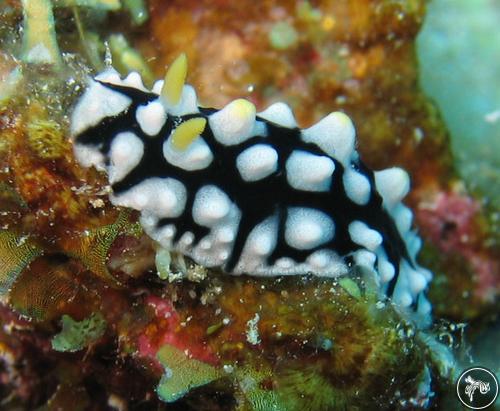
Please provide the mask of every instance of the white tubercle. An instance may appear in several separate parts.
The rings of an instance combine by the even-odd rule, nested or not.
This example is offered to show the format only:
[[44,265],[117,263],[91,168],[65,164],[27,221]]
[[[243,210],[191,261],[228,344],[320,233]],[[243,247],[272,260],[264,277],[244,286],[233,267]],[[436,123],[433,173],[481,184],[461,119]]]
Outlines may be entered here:
[[323,250],[319,250],[312,253],[307,259],[307,261],[310,265],[313,271],[317,271],[321,272],[328,268],[330,264],[334,261],[339,261],[339,258],[337,254],[330,250],[325,249]]
[[413,231],[410,231],[406,233],[404,238],[406,243],[407,249],[410,256],[414,259],[420,250],[422,245],[422,241],[420,237]]
[[278,220],[275,216],[266,219],[262,222],[255,226],[248,236],[240,258],[235,269],[239,273],[245,272],[248,273],[252,273],[260,267],[265,266],[266,258],[271,254],[275,247],[277,242]]
[[287,179],[290,185],[298,190],[311,191],[328,191],[331,185],[332,175],[335,169],[335,164],[331,159],[325,156],[318,156],[304,151],[294,150],[286,162],[286,171]]
[[199,111],[196,93],[193,87],[189,85],[184,85],[182,91],[181,97],[179,102],[174,106],[165,106],[170,114],[176,116],[180,116],[189,114],[198,113]]
[[76,159],[80,165],[87,168],[93,166],[100,171],[105,171],[105,160],[104,156],[97,147],[90,146],[82,144],[75,144],[73,148]]
[[334,224],[330,217],[321,211],[314,209],[298,207],[290,207],[288,210],[288,216],[285,225],[285,239],[288,245],[300,250],[305,250],[314,248],[331,240],[334,235]]
[[409,280],[409,282],[410,288],[415,295],[421,292],[426,288],[427,284],[427,282],[424,276],[417,270],[412,270]]
[[348,225],[348,230],[351,238],[353,242],[362,246],[371,251],[375,251],[382,243],[383,239],[380,233],[370,228],[364,223],[360,221],[354,221]]
[[376,255],[374,253],[367,250],[362,249],[357,251],[353,254],[353,257],[356,265],[363,267],[370,270],[373,270],[376,259]]
[[227,195],[217,187],[213,185],[208,185],[201,188],[196,194],[192,212],[194,221],[201,226],[212,227],[225,217],[230,212],[231,202]]
[[115,116],[127,109],[131,103],[131,99],[121,93],[116,92],[95,81],[91,81],[90,85],[78,102],[72,114],[71,121],[71,134],[75,135],[79,134],[89,128],[96,125],[105,118]]
[[402,169],[397,167],[391,168],[375,172],[375,181],[377,190],[381,195],[387,208],[391,208],[405,197],[409,191],[410,187],[410,181],[407,172]]
[[369,202],[371,189],[369,181],[366,176],[362,174],[357,172],[350,167],[347,167],[343,175],[343,183],[345,191],[348,197],[355,203],[359,205],[365,205]]
[[158,95],[160,95],[162,89],[164,84],[164,80],[162,79],[163,80],[158,80],[154,82],[152,89],[152,92]]
[[335,112],[330,114],[309,128],[302,131],[302,138],[304,141],[314,143],[329,155],[333,157],[347,167],[350,161],[351,156],[354,150],[355,140],[355,130],[351,120],[347,115],[341,112]]
[[291,109],[288,105],[282,102],[278,102],[273,104],[263,111],[257,114],[260,117],[270,122],[290,128],[296,128],[297,124]]
[[132,132],[121,132],[115,136],[111,144],[110,151],[110,165],[108,169],[109,182],[113,184],[121,180],[140,163],[144,152],[144,145],[140,138]]
[[108,67],[107,69],[95,76],[95,80],[118,85],[122,85],[122,81],[119,73],[112,67]]
[[277,170],[278,154],[274,148],[266,144],[256,144],[240,153],[236,160],[236,165],[241,176],[245,181],[250,182],[261,180],[273,173]]
[[171,138],[167,139],[163,144],[163,154],[165,158],[169,163],[185,170],[191,171],[203,169],[209,166],[213,160],[213,154],[204,139],[198,136],[185,150],[179,150],[172,146]]
[[382,284],[387,283],[393,279],[395,274],[395,269],[393,265],[386,259],[380,259],[380,256],[379,258],[378,265],[378,269],[380,281]]
[[138,72],[133,71],[132,73],[131,71],[123,81],[123,85],[134,88],[139,89],[143,91],[147,91],[147,89],[145,88],[140,75]]
[[429,315],[432,309],[432,306],[428,299],[427,299],[423,293],[421,293],[418,298],[418,305],[417,309],[419,314],[426,316]]
[[409,275],[408,269],[408,265],[403,261],[400,265],[399,273],[394,290],[392,297],[394,303],[403,307],[408,307],[412,304],[413,300],[410,290],[408,275]]
[[165,178],[153,177],[145,180],[135,186],[124,192],[119,194],[114,194],[110,196],[112,203],[116,205],[133,208],[140,211],[145,211],[153,214],[160,218],[177,217],[181,214],[184,208],[186,200],[186,188],[181,182],[172,178]]
[[399,203],[392,209],[391,214],[395,222],[399,232],[403,235],[408,232],[411,228],[413,218],[413,214],[411,210],[403,204]]
[[221,143],[225,145],[234,145],[239,144],[251,137],[254,129],[256,112],[253,104],[246,100],[242,99],[238,99],[233,101],[220,110],[216,112],[209,117],[209,124],[216,139]]
[[277,242],[278,220],[276,217],[270,217],[259,224],[251,231],[247,239],[247,247],[249,248],[248,252],[252,253],[258,256],[269,256],[275,247]]
[[156,136],[164,125],[167,119],[167,115],[160,101],[158,99],[150,102],[146,105],[142,105],[137,108],[136,113],[136,119],[144,133],[150,136]]

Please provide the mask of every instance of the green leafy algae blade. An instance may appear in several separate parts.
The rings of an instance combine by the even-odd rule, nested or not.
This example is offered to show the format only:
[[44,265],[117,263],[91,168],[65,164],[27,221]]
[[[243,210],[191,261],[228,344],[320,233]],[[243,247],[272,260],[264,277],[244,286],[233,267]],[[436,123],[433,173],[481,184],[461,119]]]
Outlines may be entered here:
[[221,371],[211,365],[189,357],[182,351],[170,345],[165,345],[157,352],[157,358],[164,367],[166,371],[160,380],[157,390],[158,395],[162,401],[169,403],[174,402],[185,395],[193,389],[210,383],[221,377]]
[[101,337],[105,332],[107,324],[101,313],[94,313],[89,317],[81,321],[76,321],[67,315],[62,315],[62,328],[61,332],[53,337],[52,342],[52,347],[55,351],[66,352],[75,352],[84,348]]

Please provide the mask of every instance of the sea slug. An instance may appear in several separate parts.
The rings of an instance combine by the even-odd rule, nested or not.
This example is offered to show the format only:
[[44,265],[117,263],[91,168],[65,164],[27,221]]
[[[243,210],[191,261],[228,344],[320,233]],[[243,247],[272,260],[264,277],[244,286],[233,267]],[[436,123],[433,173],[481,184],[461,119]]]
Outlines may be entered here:
[[355,129],[348,116],[340,112],[331,113],[316,124],[306,129],[299,128],[289,106],[277,102],[258,114],[253,103],[243,99],[233,101],[220,110],[199,106],[194,88],[185,84],[188,63],[182,54],[170,67],[163,81],[157,81],[151,91],[145,88],[138,73],[132,72],[124,79],[111,67],[92,80],[73,111],[71,125],[76,159],[84,166],[106,171],[113,190],[111,200],[113,204],[139,210],[144,230],[165,248],[181,252],[205,267],[219,267],[227,273],[267,276],[305,274],[334,277],[346,274],[354,269],[374,273],[381,290],[400,307],[427,317],[432,307],[423,294],[433,274],[417,265],[416,256],[422,242],[412,228],[412,212],[400,202],[409,190],[409,177],[404,170],[396,167],[374,172],[364,165],[355,148]]

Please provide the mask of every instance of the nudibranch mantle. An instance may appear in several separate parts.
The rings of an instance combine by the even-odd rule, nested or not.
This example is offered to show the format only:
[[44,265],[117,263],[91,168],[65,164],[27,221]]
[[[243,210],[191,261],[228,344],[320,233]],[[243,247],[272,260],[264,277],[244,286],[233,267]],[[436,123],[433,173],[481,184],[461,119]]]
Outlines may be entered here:
[[199,106],[194,88],[184,84],[187,67],[183,54],[170,67],[164,81],[157,81],[151,91],[145,88],[138,73],[133,72],[123,79],[111,67],[93,79],[73,111],[71,123],[75,155],[80,164],[106,171],[113,190],[112,204],[140,210],[144,230],[166,249],[181,252],[205,267],[219,267],[227,273],[266,276],[307,274],[335,277],[347,274],[353,266],[373,272],[380,287],[398,306],[407,307],[426,317],[432,308],[424,294],[432,274],[415,262],[422,241],[411,228],[412,212],[401,201],[409,190],[409,177],[403,169],[394,168],[373,172],[363,164],[355,148],[355,129],[348,116],[340,112],[331,113],[316,124],[306,129],[299,129],[289,106],[277,102],[258,114],[250,101],[239,99],[218,110]]

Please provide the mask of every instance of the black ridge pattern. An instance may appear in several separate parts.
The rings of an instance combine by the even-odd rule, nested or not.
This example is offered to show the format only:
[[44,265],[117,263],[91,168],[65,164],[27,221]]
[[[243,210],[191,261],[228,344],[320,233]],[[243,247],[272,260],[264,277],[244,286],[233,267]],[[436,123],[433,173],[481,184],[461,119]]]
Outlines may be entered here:
[[[194,245],[209,233],[209,229],[195,223],[191,214],[194,198],[200,188],[209,184],[219,187],[241,209],[241,219],[230,258],[223,269],[231,273],[239,259],[248,236],[253,228],[269,216],[277,215],[279,224],[277,245],[267,264],[273,264],[279,257],[290,257],[297,262],[302,262],[315,250],[329,248],[352,263],[352,252],[363,247],[352,242],[348,232],[348,225],[355,220],[362,221],[382,235],[384,248],[388,258],[396,270],[396,274],[387,287],[386,295],[391,295],[397,280],[400,260],[405,259],[414,266],[403,241],[392,218],[382,206],[382,198],[375,188],[374,173],[359,160],[351,166],[367,177],[372,187],[369,202],[362,206],[351,201],[344,190],[343,179],[344,167],[340,162],[330,157],[314,144],[302,141],[300,128],[288,128],[257,117],[266,124],[268,136],[255,136],[236,146],[226,146],[218,142],[207,124],[202,136],[212,151],[214,159],[208,167],[202,170],[188,171],[168,163],[163,155],[162,146],[174,127],[182,122],[195,117],[207,117],[217,110],[209,108],[200,108],[200,112],[179,117],[168,115],[166,123],[156,137],[150,137],[143,132],[136,120],[136,108],[158,98],[156,94],[124,86],[101,82],[104,86],[130,97],[132,102],[128,108],[117,116],[106,118],[96,125],[87,129],[75,138],[77,143],[96,147],[109,159],[109,151],[112,140],[119,132],[132,131],[144,142],[144,154],[141,161],[127,176],[112,187],[117,195],[151,177],[172,177],[182,182],[187,188],[187,201],[182,215],[176,218],[164,218],[159,221],[159,227],[171,223],[176,226],[175,243],[187,230],[195,235]],[[284,229],[287,216],[287,207],[310,207],[322,211],[333,219],[335,226],[335,235],[331,241],[311,250],[298,250],[288,245],[284,238]],[[285,167],[286,160],[294,150],[302,150],[314,154],[331,158],[336,163],[330,190],[326,192],[313,192],[294,189],[287,183]],[[260,181],[247,182],[242,179],[236,167],[236,158],[243,150],[259,143],[270,145],[278,152],[278,170]]]

